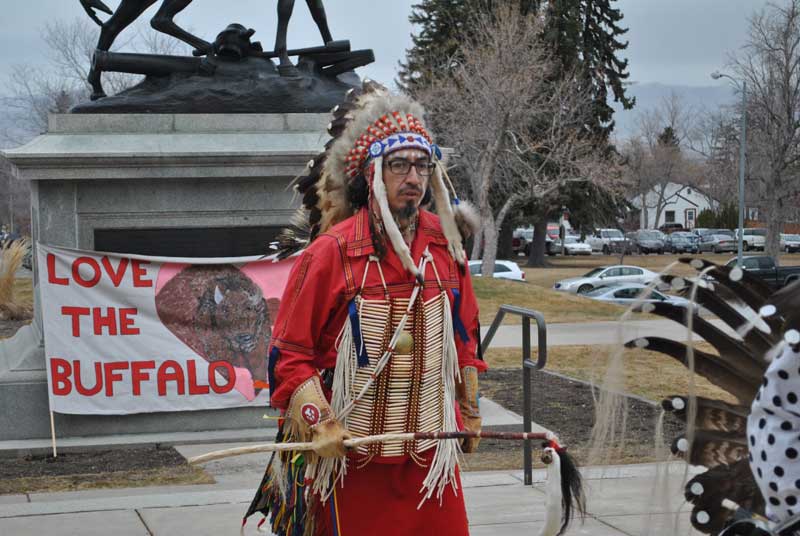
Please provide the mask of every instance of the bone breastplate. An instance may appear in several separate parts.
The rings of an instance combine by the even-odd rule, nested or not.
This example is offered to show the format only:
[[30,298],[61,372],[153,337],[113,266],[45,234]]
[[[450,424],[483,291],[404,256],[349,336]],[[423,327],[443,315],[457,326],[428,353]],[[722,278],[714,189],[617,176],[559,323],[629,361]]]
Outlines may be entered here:
[[[414,344],[410,350],[396,351],[389,362],[356,405],[346,420],[346,426],[355,437],[379,434],[443,430],[444,387],[443,380],[444,320],[444,308],[448,306],[446,296],[441,293],[427,301],[417,299],[404,330],[413,337]],[[368,366],[356,369],[352,387],[358,392],[367,384],[374,373],[377,361],[387,348],[390,340],[408,306],[409,299],[386,299],[382,300],[364,299],[359,296],[355,300],[360,312],[361,332],[371,362]],[[370,456],[416,455],[436,445],[433,441],[378,443],[360,447],[358,453]],[[353,340],[350,355],[355,357],[357,340]]]
[[[432,257],[426,248],[419,263],[419,272],[423,278],[417,281],[409,298],[392,298],[384,278],[379,259],[371,256],[363,276],[361,289],[348,305],[348,315],[336,342],[337,360],[333,376],[331,406],[334,414],[355,437],[395,433],[455,431],[457,427],[455,404],[456,381],[459,373],[449,293],[443,286]],[[439,498],[454,477],[460,448],[458,440],[449,439],[437,441],[425,440],[384,442],[358,447],[358,463],[366,464],[374,457],[410,456],[419,465],[428,464],[428,473],[422,484],[425,499],[436,493]],[[306,477],[315,481],[314,490],[324,496],[330,493],[332,483],[343,483],[348,457],[323,459],[308,471]],[[364,299],[363,291],[369,268],[373,263],[379,272],[383,288],[383,299]],[[430,270],[440,289],[436,296],[426,301],[422,297],[423,280]],[[433,455],[427,464],[420,453],[433,450]]]

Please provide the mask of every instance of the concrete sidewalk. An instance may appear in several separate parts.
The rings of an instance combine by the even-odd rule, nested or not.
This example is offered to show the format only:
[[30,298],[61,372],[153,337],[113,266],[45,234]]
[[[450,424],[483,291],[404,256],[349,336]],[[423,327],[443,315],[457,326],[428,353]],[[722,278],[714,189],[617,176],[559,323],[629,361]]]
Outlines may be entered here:
[[[0,496],[0,534],[12,536],[69,535],[94,536],[211,536],[238,535],[242,517],[261,478],[261,471],[251,471],[254,459],[262,467],[265,455],[253,455],[208,464],[207,470],[217,477],[217,484],[204,486],[124,489]],[[670,464],[667,495],[672,502],[654,501],[653,489],[657,466],[647,465],[587,468],[583,471],[587,486],[589,515],[583,524],[576,522],[567,533],[572,535],[615,536],[642,534],[698,534],[689,529],[687,507],[682,504],[681,484],[685,465]],[[535,535],[542,526],[545,512],[544,471],[535,471],[533,487],[523,486],[521,472],[464,472],[463,480],[472,536]],[[253,518],[245,529],[245,535],[256,535],[257,519]],[[185,454],[207,452],[211,445],[189,447]]]
[[[658,336],[684,342],[688,336],[686,328],[670,320],[628,320],[622,327],[618,321],[607,321],[580,323],[556,323],[547,325],[547,346],[578,345],[610,345],[628,341],[639,337]],[[500,325],[489,347],[522,347],[522,325]],[[730,334],[734,334],[726,324],[718,319],[709,319],[710,323]],[[537,325],[532,321],[531,330],[531,346],[538,346]],[[483,326],[482,337],[487,333],[488,327]],[[694,340],[702,340],[699,336],[694,335]]]

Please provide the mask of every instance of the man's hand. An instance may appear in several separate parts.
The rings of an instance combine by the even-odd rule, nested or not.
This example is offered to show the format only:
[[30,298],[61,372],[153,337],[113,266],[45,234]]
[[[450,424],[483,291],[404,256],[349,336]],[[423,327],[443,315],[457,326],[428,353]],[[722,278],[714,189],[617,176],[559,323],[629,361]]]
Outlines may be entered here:
[[[470,366],[461,369],[461,381],[457,386],[457,397],[465,431],[478,432],[481,430],[481,420],[478,403],[478,389],[477,368]],[[462,451],[467,453],[475,452],[480,442],[480,438],[468,438],[463,440],[462,445]]]
[[[481,430],[481,417],[478,415],[468,417],[462,408],[462,417],[465,431],[480,432]],[[476,451],[480,442],[480,438],[465,438],[462,443],[462,451],[465,453],[471,453]]]
[[292,395],[286,416],[300,432],[299,440],[311,439],[313,451],[319,456],[327,458],[344,456],[346,451],[343,441],[352,437],[335,417],[331,408],[324,395],[318,376],[313,376],[299,386]]
[[338,420],[332,419],[320,423],[312,428],[312,450],[319,456],[325,458],[337,458],[345,456],[347,451],[344,445],[344,439],[351,439],[351,434],[344,428]]

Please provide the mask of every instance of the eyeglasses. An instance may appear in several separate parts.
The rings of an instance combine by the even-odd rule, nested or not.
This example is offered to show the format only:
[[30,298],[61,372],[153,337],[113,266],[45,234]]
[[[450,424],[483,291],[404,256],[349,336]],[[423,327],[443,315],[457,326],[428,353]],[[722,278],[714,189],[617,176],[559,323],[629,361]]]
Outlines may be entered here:
[[387,162],[387,166],[391,172],[397,175],[404,176],[410,172],[412,165],[415,169],[417,174],[422,177],[430,177],[435,167],[434,163],[427,160],[418,160],[412,163],[408,160],[402,158],[398,158]]

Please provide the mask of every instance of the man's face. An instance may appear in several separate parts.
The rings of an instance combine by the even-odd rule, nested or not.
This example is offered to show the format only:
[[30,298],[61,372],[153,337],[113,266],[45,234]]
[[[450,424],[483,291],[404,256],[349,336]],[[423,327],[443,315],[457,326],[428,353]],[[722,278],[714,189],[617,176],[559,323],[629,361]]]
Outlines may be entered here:
[[[431,172],[431,160],[427,153],[418,149],[409,149],[391,153],[384,159],[383,174],[389,206],[393,213],[408,217],[413,216],[420,204],[427,189]],[[403,173],[404,168],[408,168],[407,172]]]

